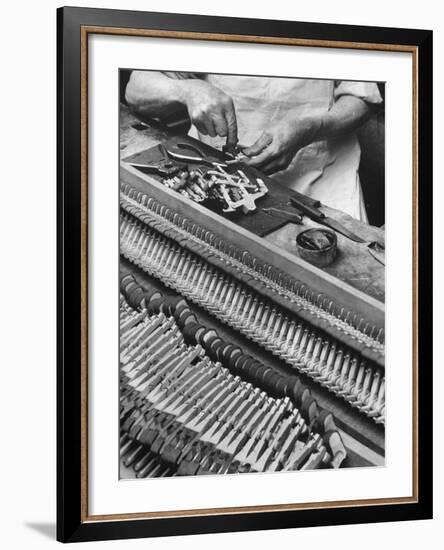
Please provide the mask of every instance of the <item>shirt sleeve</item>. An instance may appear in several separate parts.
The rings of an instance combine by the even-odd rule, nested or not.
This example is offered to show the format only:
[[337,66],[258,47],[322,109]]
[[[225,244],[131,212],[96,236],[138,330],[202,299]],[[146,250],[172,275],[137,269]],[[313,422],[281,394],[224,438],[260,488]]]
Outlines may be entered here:
[[186,72],[168,71],[164,71],[161,73],[170,78],[178,80],[193,79],[202,78],[205,76],[204,75],[200,73]]
[[376,82],[341,81],[335,81],[334,97],[336,100],[343,95],[352,95],[372,104],[379,104],[383,101]]
[[127,104],[125,97],[125,93],[128,82],[132,71],[130,70],[121,69],[120,72],[119,77],[119,82],[120,102],[124,104]]

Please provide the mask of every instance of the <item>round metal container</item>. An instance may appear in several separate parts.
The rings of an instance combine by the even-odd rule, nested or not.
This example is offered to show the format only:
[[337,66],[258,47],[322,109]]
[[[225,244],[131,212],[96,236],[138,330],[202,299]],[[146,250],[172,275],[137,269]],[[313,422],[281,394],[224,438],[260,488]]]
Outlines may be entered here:
[[325,267],[332,263],[336,256],[337,252],[337,236],[333,231],[322,228],[311,228],[299,233],[296,238],[296,244],[299,256],[305,260],[318,267]]

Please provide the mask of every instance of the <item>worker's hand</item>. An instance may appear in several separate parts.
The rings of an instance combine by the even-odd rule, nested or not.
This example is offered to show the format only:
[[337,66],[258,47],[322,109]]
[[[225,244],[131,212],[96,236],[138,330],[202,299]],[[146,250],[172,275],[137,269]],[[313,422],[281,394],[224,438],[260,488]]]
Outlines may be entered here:
[[195,79],[180,81],[183,88],[183,100],[186,105],[192,122],[196,127],[200,133],[213,137],[218,136],[227,138],[226,142],[227,146],[236,146],[238,139],[237,121],[233,102],[231,98],[220,89],[204,81]]
[[248,158],[242,161],[249,165],[257,167],[267,175],[273,174],[287,168],[298,151],[303,147],[316,140],[322,125],[321,117],[315,117],[303,116],[296,114],[290,114],[287,117],[271,124],[262,134],[256,142],[252,145],[243,149],[243,152]]

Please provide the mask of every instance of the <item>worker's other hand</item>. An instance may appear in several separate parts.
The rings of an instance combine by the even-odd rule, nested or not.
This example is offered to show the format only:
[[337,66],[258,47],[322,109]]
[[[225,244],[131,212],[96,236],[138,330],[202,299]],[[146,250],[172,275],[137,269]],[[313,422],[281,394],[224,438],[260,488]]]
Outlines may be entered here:
[[268,176],[287,168],[298,151],[303,147],[316,140],[316,137],[319,133],[322,123],[320,118],[290,114],[290,116],[273,123],[265,130],[254,144],[243,149],[243,152],[248,158],[242,161],[249,165],[257,167]]
[[238,139],[237,123],[234,105],[231,97],[218,88],[202,80],[190,80],[182,81],[184,89],[184,100],[191,120],[201,134],[208,135],[212,137],[218,136],[227,138],[226,142],[227,146],[236,146]]

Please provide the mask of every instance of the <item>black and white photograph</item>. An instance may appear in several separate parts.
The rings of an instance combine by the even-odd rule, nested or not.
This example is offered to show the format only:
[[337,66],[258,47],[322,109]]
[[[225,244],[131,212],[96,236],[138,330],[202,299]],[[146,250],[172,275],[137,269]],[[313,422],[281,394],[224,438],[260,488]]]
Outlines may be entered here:
[[6,3],[3,15],[3,203],[3,344],[2,507],[1,547],[10,550],[49,550],[56,544],[84,543],[82,549],[142,550],[321,549],[330,550],[421,550],[430,541],[444,539],[442,476],[444,399],[439,395],[444,383],[444,346],[440,346],[444,300],[441,285],[444,185],[442,114],[444,26],[437,1],[398,4],[380,0],[365,4],[344,0],[313,2],[249,2],[85,0],[74,5],[25,1]]
[[257,75],[144,70],[119,68],[119,148],[120,152],[119,327],[119,465],[120,479],[255,473],[280,473],[322,469],[379,468],[385,466],[386,393],[385,360],[385,82]]
[[[379,523],[379,537],[386,542],[382,523],[428,519],[433,516],[432,327],[432,31],[402,26],[384,26],[384,18],[362,25],[338,21],[256,18],[250,14],[229,16],[75,7],[57,10],[57,540],[66,542],[299,529],[299,546],[312,543],[311,528]],[[349,542],[375,545],[359,526]]]

